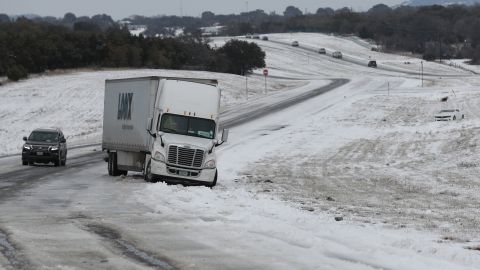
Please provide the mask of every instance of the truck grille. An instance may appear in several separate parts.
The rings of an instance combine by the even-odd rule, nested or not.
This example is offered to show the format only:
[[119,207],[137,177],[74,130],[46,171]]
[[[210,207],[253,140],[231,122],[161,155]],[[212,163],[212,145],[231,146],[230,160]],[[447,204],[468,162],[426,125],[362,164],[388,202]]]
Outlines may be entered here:
[[168,163],[177,165],[182,166],[199,168],[202,166],[204,155],[204,151],[199,149],[195,149],[187,148],[175,145],[170,145],[168,153]]

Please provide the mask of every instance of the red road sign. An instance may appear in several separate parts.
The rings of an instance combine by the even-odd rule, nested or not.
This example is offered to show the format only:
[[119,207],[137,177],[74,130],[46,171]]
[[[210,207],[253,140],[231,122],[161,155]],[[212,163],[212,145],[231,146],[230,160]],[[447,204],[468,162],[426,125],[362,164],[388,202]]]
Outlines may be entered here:
[[266,76],[268,76],[268,69],[264,69],[263,71],[263,75]]

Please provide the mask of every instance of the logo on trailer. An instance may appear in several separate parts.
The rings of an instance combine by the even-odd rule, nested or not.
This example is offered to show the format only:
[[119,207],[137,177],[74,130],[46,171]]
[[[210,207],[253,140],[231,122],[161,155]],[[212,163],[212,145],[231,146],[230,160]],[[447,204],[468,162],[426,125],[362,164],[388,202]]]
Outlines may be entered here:
[[133,93],[119,93],[118,108],[117,120],[131,120],[131,112],[133,97]]

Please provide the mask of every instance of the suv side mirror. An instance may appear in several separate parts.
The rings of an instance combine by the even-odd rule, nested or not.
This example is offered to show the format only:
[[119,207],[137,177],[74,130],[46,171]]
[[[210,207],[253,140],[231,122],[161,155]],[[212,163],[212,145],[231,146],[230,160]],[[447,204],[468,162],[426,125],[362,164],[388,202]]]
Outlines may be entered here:
[[23,139],[23,141],[27,141],[28,140],[26,136],[24,136]]
[[229,129],[224,129],[222,133],[222,139],[221,137],[222,143],[224,142],[227,142],[229,133]]
[[66,143],[66,139],[65,138],[61,138],[60,141],[60,143]]

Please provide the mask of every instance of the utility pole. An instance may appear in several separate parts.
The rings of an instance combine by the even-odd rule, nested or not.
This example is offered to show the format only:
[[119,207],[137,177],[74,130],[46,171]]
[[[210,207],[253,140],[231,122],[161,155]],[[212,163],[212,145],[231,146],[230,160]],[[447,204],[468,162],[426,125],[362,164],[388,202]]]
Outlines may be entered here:
[[424,84],[423,79],[423,61],[421,61],[421,81],[422,85],[421,83],[422,89]]
[[[265,94],[267,94],[267,76],[263,76],[265,77]],[[452,91],[453,91],[453,90],[452,89]]]
[[248,78],[246,74],[245,73],[246,87],[246,100],[248,100]]

